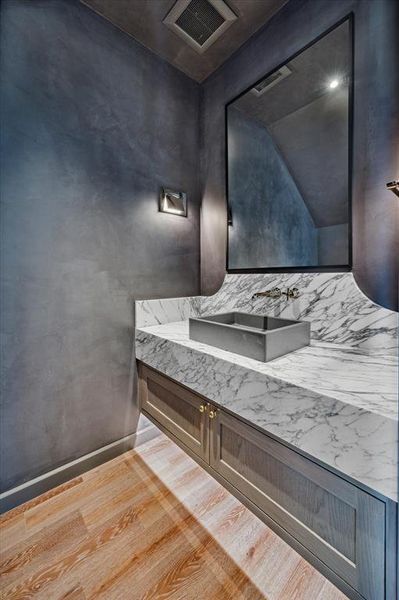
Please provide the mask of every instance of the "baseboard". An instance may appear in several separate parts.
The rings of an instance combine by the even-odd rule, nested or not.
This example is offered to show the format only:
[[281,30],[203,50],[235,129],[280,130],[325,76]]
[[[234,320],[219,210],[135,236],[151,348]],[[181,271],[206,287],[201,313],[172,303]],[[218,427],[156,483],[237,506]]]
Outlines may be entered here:
[[154,425],[150,425],[135,433],[124,437],[64,465],[41,475],[20,485],[0,494],[0,513],[3,513],[54,488],[111,459],[156,437],[161,432]]

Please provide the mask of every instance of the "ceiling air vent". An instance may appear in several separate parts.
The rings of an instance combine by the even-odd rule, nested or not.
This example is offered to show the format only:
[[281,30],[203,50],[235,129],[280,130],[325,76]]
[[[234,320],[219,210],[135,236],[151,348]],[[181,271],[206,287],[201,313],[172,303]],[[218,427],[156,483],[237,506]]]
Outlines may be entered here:
[[283,66],[278,70],[273,73],[261,81],[250,91],[257,96],[260,96],[273,87],[292,73],[292,72],[287,66]]
[[222,33],[238,18],[223,0],[178,0],[166,17],[163,22],[198,52],[202,53],[219,38]]

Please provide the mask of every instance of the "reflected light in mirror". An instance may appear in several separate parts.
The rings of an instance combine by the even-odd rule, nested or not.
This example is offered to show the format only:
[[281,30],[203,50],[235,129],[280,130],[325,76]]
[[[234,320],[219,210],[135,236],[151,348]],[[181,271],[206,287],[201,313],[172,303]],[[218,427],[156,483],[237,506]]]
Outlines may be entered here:
[[334,78],[332,79],[331,79],[328,85],[328,88],[331,89],[335,89],[340,85],[341,81],[339,78]]

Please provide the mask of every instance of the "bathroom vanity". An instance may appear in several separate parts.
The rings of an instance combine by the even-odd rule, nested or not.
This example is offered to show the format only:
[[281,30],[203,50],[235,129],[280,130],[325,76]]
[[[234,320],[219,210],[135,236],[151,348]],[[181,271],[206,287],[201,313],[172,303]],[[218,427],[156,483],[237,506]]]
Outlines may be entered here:
[[375,305],[358,289],[352,274],[352,227],[353,19],[351,14],[285,62],[240,93],[225,106],[227,233],[226,279],[215,296],[136,302],[136,350],[139,367],[141,409],[147,416],[352,599],[394,600],[396,596],[397,443],[398,439],[397,314]]
[[[397,314],[373,305],[358,289],[351,274],[282,274],[276,275],[228,275],[220,291],[213,297],[136,302],[136,348],[139,370],[141,410],[161,429],[351,598],[373,600],[394,599],[396,592],[397,429],[397,360],[395,353],[397,334]],[[312,329],[311,344],[266,363],[189,339],[189,319],[233,310],[307,321]],[[275,284],[277,280],[300,288],[301,297],[290,301],[273,298],[253,298],[253,293]]]

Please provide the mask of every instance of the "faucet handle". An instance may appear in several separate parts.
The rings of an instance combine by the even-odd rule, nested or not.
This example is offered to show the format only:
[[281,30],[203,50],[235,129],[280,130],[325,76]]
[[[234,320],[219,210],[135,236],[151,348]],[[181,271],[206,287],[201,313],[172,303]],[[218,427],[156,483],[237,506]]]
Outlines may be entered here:
[[279,298],[281,295],[281,289],[278,287],[274,287],[270,292],[270,297],[275,298]]
[[298,298],[300,294],[298,288],[289,288],[289,286],[285,292],[282,292],[282,295],[285,295],[287,300],[291,298],[292,299]]

